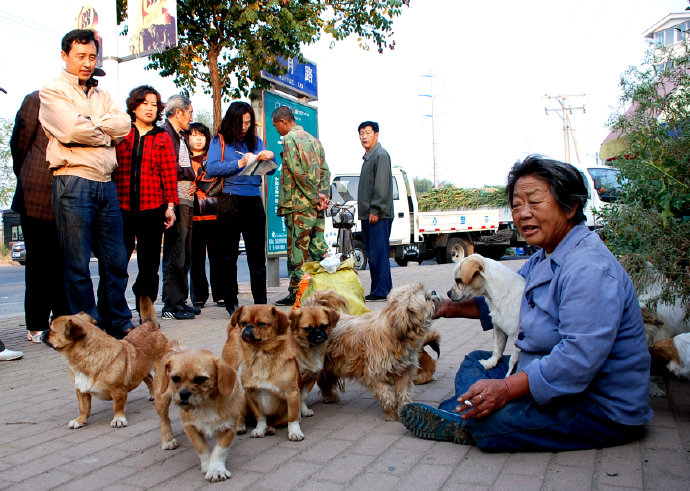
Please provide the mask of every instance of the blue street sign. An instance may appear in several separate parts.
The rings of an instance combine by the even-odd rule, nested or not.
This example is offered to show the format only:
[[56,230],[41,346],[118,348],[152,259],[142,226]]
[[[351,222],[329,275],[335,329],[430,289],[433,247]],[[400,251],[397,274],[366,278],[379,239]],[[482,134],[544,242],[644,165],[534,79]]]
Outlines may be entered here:
[[316,64],[308,61],[301,63],[296,59],[286,59],[279,57],[278,59],[281,66],[288,70],[282,75],[272,75],[265,71],[262,71],[262,78],[270,81],[276,84],[280,90],[298,97],[306,97],[311,101],[318,100],[317,73],[317,68]]

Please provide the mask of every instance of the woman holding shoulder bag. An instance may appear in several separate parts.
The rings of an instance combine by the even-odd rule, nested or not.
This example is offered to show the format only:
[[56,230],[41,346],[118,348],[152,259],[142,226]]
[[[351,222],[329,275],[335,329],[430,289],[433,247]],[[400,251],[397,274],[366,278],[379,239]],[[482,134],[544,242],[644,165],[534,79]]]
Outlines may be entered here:
[[[189,141],[191,154],[192,166],[197,177],[195,182],[192,239],[192,257],[190,271],[190,294],[193,305],[199,308],[203,308],[209,296],[209,279],[211,294],[214,302],[219,306],[225,306],[223,298],[224,290],[220,268],[221,260],[217,245],[217,237],[218,223],[217,219],[218,199],[207,195],[213,184],[213,178],[207,177],[206,166],[207,153],[211,138],[209,129],[204,124],[196,122],[189,125]],[[209,278],[206,274],[206,263],[207,251],[209,263]]]
[[224,176],[223,192],[219,199],[218,220],[218,246],[222,254],[221,272],[225,286],[224,297],[228,313],[232,316],[238,305],[237,262],[240,234],[244,237],[254,304],[266,304],[265,226],[266,218],[261,193],[262,177],[239,175],[243,168],[256,158],[260,161],[272,160],[274,155],[256,134],[255,114],[251,106],[244,102],[235,101],[231,104],[224,117],[218,134],[211,141],[207,159],[207,169],[210,176]]

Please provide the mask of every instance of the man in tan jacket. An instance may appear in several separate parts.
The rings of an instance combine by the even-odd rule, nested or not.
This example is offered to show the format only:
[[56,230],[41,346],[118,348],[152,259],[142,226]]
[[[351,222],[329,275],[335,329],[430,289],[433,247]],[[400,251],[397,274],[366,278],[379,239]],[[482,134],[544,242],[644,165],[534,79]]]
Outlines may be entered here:
[[[132,327],[131,312],[124,297],[128,279],[126,250],[124,246],[122,222],[115,186],[110,176],[117,165],[114,145],[117,140],[127,135],[131,127],[131,118],[119,109],[107,93],[97,88],[92,78],[96,65],[99,44],[92,30],[72,30],[63,37],[61,55],[66,68],[60,75],[41,89],[39,119],[49,138],[46,157],[53,172],[52,201],[62,253],[64,285],[70,311],[76,314],[82,310],[97,319],[99,327],[117,337],[123,337]],[[100,276],[97,307],[95,302],[89,266],[92,251],[98,260]]]

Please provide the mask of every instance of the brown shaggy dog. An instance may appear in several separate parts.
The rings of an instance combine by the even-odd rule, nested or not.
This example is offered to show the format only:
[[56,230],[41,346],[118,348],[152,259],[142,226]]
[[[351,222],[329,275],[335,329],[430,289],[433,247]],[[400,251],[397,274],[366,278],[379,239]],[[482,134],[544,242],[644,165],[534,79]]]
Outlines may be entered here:
[[[418,354],[419,367],[414,379],[414,384],[420,385],[428,383],[435,380],[436,361],[431,356],[424,348],[428,346],[434,350],[439,357],[440,355],[440,333],[434,329],[430,329],[425,336],[421,347]],[[330,290],[318,290],[310,297],[304,300],[303,305],[318,305],[330,308],[340,312],[346,315],[348,308],[348,301],[341,295],[335,291]]]
[[354,379],[369,389],[381,404],[385,421],[399,420],[399,413],[405,404],[412,402],[413,382],[418,366],[418,354],[441,300],[436,291],[425,291],[422,283],[395,288],[389,294],[386,305],[381,311],[355,316],[343,315],[333,331],[324,362],[324,368],[318,382],[324,402],[334,402],[339,400],[334,388],[342,388],[341,379],[348,378]]
[[113,401],[114,416],[110,426],[117,428],[127,426],[125,411],[128,392],[139,386],[144,380],[153,396],[151,372],[154,367],[170,349],[170,344],[166,337],[160,332],[151,300],[143,296],[140,300],[140,306],[143,324],[137,327],[122,340],[115,339],[97,327],[93,318],[84,313],[59,317],[52,322],[49,331],[45,331],[41,338],[43,343],[55,349],[67,362],[69,372],[74,382],[79,405],[79,416],[69,422],[69,428],[79,428],[85,425],[90,414],[92,395],[100,399]]

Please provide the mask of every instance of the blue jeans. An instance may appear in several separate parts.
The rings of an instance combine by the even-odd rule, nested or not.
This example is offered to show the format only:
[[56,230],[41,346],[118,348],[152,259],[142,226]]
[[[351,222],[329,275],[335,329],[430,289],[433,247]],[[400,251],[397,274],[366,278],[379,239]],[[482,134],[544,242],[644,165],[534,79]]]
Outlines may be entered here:
[[[609,419],[598,406],[583,394],[561,398],[546,405],[540,405],[529,395],[513,400],[497,411],[486,417],[463,420],[462,424],[473,436],[478,447],[485,451],[561,451],[608,447],[623,444],[641,438],[644,433],[644,426],[632,426],[620,424]],[[487,351],[474,351],[465,357],[456,375],[455,382],[456,395],[440,404],[439,408],[456,414],[457,398],[479,379],[504,379],[508,369],[509,356],[503,356],[498,365],[487,371],[478,361],[491,357],[491,353]]]
[[380,219],[374,224],[370,224],[369,220],[362,220],[362,235],[366,253],[368,258],[371,278],[371,283],[370,294],[386,297],[392,288],[392,281],[389,258],[390,256],[390,244],[389,242],[392,224],[392,219]]
[[[115,185],[112,181],[100,182],[67,175],[53,176],[52,187],[52,203],[61,248],[64,284],[69,310],[74,314],[84,311],[96,319],[100,328],[110,332],[122,331],[132,327],[132,315],[125,298],[128,277],[127,268],[128,262],[123,239],[123,227]],[[100,275],[98,291],[98,305],[96,306],[89,267],[91,250],[98,260]]]

